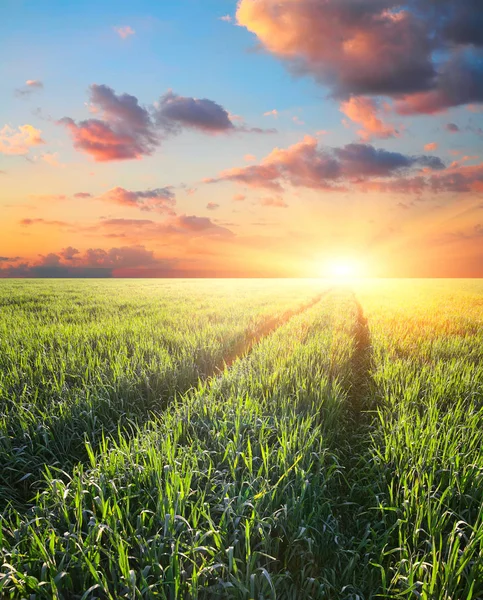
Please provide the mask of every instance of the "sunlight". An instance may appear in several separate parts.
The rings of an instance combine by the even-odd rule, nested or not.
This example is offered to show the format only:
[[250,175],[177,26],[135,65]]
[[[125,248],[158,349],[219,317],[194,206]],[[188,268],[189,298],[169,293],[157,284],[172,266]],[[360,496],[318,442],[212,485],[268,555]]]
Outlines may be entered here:
[[339,258],[335,258],[328,261],[325,266],[324,275],[331,278],[342,280],[357,279],[365,276],[365,268],[362,261],[354,258],[346,257],[341,257]]

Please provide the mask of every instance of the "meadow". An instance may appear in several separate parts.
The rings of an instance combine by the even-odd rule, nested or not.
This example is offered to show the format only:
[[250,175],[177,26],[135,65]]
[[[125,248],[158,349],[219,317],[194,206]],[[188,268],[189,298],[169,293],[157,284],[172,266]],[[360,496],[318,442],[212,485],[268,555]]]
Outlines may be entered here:
[[11,599],[168,599],[189,598],[365,600],[374,598],[483,599],[483,280],[363,280],[352,284],[321,280],[6,280],[0,286],[0,597]]

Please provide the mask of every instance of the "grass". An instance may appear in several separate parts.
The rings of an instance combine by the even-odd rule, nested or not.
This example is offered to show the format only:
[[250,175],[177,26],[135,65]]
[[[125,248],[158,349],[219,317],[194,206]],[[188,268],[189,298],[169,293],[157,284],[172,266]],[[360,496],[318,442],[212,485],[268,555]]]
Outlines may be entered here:
[[0,290],[1,319],[1,398],[2,492],[5,502],[0,531],[0,597],[5,598],[167,598],[367,599],[374,598],[476,599],[483,597],[483,283],[466,281],[368,282],[351,289],[325,289],[321,282],[6,282]]

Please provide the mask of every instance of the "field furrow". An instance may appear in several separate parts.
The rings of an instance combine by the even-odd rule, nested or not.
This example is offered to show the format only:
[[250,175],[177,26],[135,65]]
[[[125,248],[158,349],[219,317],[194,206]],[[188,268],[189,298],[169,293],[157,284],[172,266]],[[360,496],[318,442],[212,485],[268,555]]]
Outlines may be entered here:
[[255,346],[250,354],[234,362],[224,373],[184,396],[131,439],[107,442],[97,453],[92,452],[90,468],[78,467],[69,483],[50,476],[47,490],[26,517],[12,515],[4,525],[4,576],[2,592],[6,597],[29,593],[76,598],[90,588],[102,597],[236,597],[285,597],[320,597],[325,585],[319,565],[337,539],[338,529],[329,500],[330,481],[339,477],[337,458],[331,450],[337,425],[347,411],[346,399],[351,384],[355,345],[353,335],[358,310],[350,294],[333,292],[312,308],[291,319]]
[[[12,295],[10,290],[4,289],[0,327],[0,460],[5,467],[0,471],[0,499],[24,502],[31,498],[43,481],[42,472],[46,466],[68,470],[77,461],[86,460],[85,440],[95,448],[103,436],[129,432],[136,423],[146,420],[150,414],[164,409],[174,398],[221,370],[239,354],[246,352],[258,340],[298,312],[305,310],[320,298],[320,285],[278,285],[276,297],[253,282],[250,293],[235,283],[214,283],[213,297],[208,297],[204,288],[185,281],[186,290],[180,290],[179,286],[145,284],[137,287],[135,298],[126,288],[113,285],[112,294],[100,294],[92,287],[87,294],[80,285],[72,282],[62,288],[38,284],[42,293],[32,282],[21,288],[22,294]],[[224,309],[228,301],[230,310]]]

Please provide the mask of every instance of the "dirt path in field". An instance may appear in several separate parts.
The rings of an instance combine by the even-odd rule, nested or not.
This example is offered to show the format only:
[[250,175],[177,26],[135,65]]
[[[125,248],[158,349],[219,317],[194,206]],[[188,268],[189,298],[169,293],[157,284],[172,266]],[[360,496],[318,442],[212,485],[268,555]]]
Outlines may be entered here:
[[369,327],[367,319],[364,315],[363,308],[354,293],[353,298],[356,308],[355,341],[355,349],[352,357],[353,373],[353,379],[349,394],[349,401],[351,405],[354,416],[359,419],[363,411],[370,409],[372,404],[370,396],[373,385],[372,373],[373,363],[373,351]]
[[279,328],[286,324],[290,319],[307,311],[318,303],[333,290],[330,288],[319,294],[309,301],[293,309],[288,310],[279,317],[273,317],[263,324],[263,326],[247,336],[223,359],[222,364],[218,365],[211,375],[214,375],[226,368],[230,368],[236,360],[247,355],[252,351],[256,344]]

